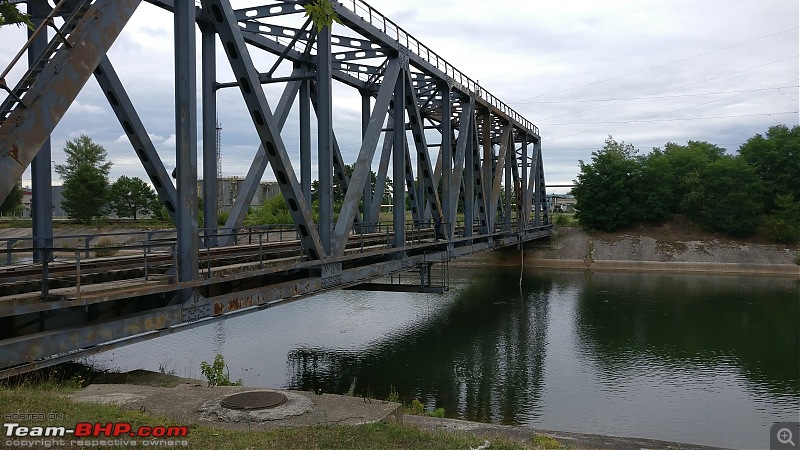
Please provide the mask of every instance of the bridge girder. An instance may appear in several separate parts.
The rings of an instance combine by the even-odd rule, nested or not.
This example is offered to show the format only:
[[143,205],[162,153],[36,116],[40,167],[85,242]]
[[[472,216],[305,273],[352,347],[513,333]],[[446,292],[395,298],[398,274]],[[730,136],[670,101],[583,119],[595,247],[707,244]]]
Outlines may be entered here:
[[[94,50],[82,53],[67,45],[58,46],[62,35],[49,36],[52,53],[46,57],[76,65],[89,61],[89,70],[80,71],[64,96],[58,72],[45,61],[31,61],[33,77],[11,90],[0,115],[0,201],[5,197],[90,76],[96,77],[134,151],[178,227],[175,272],[184,292],[168,306],[183,309],[182,320],[170,309],[169,323],[212,315],[209,299],[197,291],[201,281],[197,260],[199,239],[229,245],[225,232],[216,228],[216,208],[206,202],[204,231],[198,228],[197,159],[196,124],[202,119],[204,146],[204,193],[214,195],[218,179],[211,140],[214,135],[217,90],[235,87],[239,89],[260,142],[224,229],[240,229],[265,171],[270,167],[288,207],[302,247],[306,270],[318,285],[335,286],[337,277],[319,275],[349,259],[348,239],[355,233],[377,232],[392,165],[392,227],[390,262],[405,258],[414,233],[426,227],[440,230],[446,246],[436,251],[444,259],[464,252],[521,242],[540,235],[549,222],[541,148],[538,128],[362,0],[332,3],[343,24],[317,31],[304,14],[303,1],[264,0],[264,5],[234,10],[231,0],[202,0],[202,7],[166,0],[145,0],[176,15],[176,89],[177,181],[169,177],[159,154],[146,132],[146,117],[141,117],[105,53],[140,1],[76,0],[75,4],[117,13],[100,20],[88,16],[65,17],[66,39],[79,38]],[[355,90],[361,98],[362,137],[357,149],[340,147],[333,123],[333,83]],[[235,80],[217,80],[215,42],[221,43]],[[286,145],[286,121],[295,106],[299,111],[299,145]],[[317,157],[320,202],[319,217],[314,216],[311,195],[313,156]],[[273,110],[262,85],[283,83],[284,89]],[[203,110],[198,112],[194,76],[200,66]],[[341,204],[333,204],[334,176],[345,193]],[[255,54],[272,62],[268,70],[260,71],[252,61]],[[193,40],[199,27],[202,39],[202,57],[197,59]],[[316,156],[312,153],[311,130],[315,118],[318,132]],[[36,115],[53,108],[59,106],[44,122]],[[398,266],[380,260],[393,270]]]

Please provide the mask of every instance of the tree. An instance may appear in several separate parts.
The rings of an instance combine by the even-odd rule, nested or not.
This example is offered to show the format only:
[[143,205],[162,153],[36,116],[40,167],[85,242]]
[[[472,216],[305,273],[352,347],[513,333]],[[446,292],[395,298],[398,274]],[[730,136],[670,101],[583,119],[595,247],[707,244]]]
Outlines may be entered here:
[[610,231],[631,225],[638,220],[637,212],[638,207],[635,203],[636,192],[640,187],[640,165],[635,156],[637,152],[633,145],[615,141],[612,136],[609,136],[602,150],[592,153],[592,162],[587,164],[579,160],[580,170],[572,192],[576,199],[576,216],[581,226],[589,230],[599,230]]
[[800,203],[793,198],[791,194],[779,194],[775,200],[775,208],[772,214],[766,217],[764,221],[764,230],[766,235],[773,240],[781,243],[790,244],[796,243],[800,241]]
[[703,190],[701,175],[708,165],[724,156],[726,150],[715,145],[704,141],[689,141],[685,146],[669,142],[665,145],[664,156],[667,161],[672,178],[673,194],[670,208],[673,213],[682,212],[693,218],[698,218],[700,204],[699,199],[700,194]]
[[109,187],[108,176],[112,163],[106,161],[107,153],[103,147],[95,143],[85,134],[73,140],[67,141],[64,150],[68,157],[65,164],[56,165],[55,169],[64,181],[62,195],[62,206],[70,218],[87,223],[105,213],[108,197]]
[[148,214],[154,212],[153,207],[157,202],[157,196],[150,186],[142,180],[136,177],[132,178],[123,175],[110,186],[110,199],[111,207],[116,213],[118,217],[132,217],[135,221],[139,214]]
[[19,10],[16,4],[12,4],[7,0],[0,0],[0,26],[9,24],[26,25],[28,28],[33,29],[33,24],[29,16]]
[[12,188],[5,200],[0,205],[0,214],[7,214],[19,211],[22,207],[21,201],[23,197],[23,191],[19,183],[16,183]]
[[769,128],[765,137],[759,134],[750,139],[740,147],[739,154],[748,164],[752,166],[765,185],[767,190],[766,207],[768,212],[776,207],[775,201],[778,195],[792,195],[795,201],[800,201],[800,151],[800,126],[796,125],[790,129],[784,125],[777,125]]
[[764,187],[755,170],[740,157],[724,157],[709,165],[703,174],[705,189],[705,201],[706,223],[709,228],[736,236],[745,236],[753,234],[757,230],[764,207],[763,197]]

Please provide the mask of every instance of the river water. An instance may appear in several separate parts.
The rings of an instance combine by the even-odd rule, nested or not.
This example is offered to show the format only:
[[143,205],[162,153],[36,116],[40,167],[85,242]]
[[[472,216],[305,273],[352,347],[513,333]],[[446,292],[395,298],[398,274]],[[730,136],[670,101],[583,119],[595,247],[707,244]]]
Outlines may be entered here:
[[484,269],[450,269],[450,291],[443,295],[353,291],[332,292],[97,355],[91,361],[98,366],[125,370],[141,368],[200,378],[199,364],[224,354],[232,379],[242,378],[246,385],[345,393],[353,386],[356,394],[385,399],[393,389],[407,402],[417,398],[429,408],[443,407],[448,417],[566,431],[640,437],[739,448],[769,447],[769,427],[776,421],[797,421],[800,408],[800,286],[797,281],[783,278],[614,273],[526,271],[520,291],[518,270]]

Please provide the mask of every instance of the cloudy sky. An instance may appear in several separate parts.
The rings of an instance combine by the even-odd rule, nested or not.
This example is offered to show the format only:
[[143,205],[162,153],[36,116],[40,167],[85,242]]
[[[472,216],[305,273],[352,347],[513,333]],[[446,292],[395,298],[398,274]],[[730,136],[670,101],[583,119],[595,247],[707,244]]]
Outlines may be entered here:
[[[590,161],[591,152],[601,148],[607,135],[632,144],[644,152],[669,142],[708,141],[734,152],[747,139],[775,124],[798,125],[798,48],[798,2],[794,0],[610,0],[472,1],[375,0],[368,2],[540,128],[547,184],[569,184],[576,178],[579,160]],[[173,93],[172,15],[143,3],[109,54],[168,169],[175,165]],[[53,134],[53,161],[63,163],[65,141],[84,133],[106,147],[113,163],[112,180],[123,174],[147,178],[95,81],[91,79]],[[222,126],[222,171],[225,176],[244,176],[258,142],[237,91],[229,89],[218,93]],[[335,129],[347,163],[355,159],[360,134],[358,98],[350,88],[334,86]],[[0,65],[5,66],[23,43],[24,32],[12,26],[0,28]],[[284,139],[290,152],[298,146],[296,110],[285,126]],[[219,81],[231,79],[222,50],[218,52]],[[277,103],[280,85],[265,89],[273,107]],[[269,56],[255,58],[266,69],[272,64]],[[15,82],[21,71],[15,70],[8,79]],[[264,179],[274,179],[269,169]],[[233,0],[236,8],[245,2]]]

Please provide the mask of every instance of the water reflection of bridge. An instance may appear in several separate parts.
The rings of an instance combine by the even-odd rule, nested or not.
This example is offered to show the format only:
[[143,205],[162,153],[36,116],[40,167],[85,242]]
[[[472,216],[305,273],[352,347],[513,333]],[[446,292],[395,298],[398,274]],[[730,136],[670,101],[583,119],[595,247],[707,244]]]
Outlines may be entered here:
[[318,389],[333,393],[347,392],[355,379],[355,393],[380,399],[388,397],[391,386],[407,401],[416,398],[430,406],[444,407],[447,412],[471,420],[500,423],[516,423],[521,418],[535,417],[542,393],[544,361],[547,346],[548,298],[549,286],[538,286],[541,281],[532,278],[523,280],[523,298],[518,287],[519,273],[493,272],[485,276],[477,275],[445,305],[434,310],[431,315],[409,329],[360,349],[304,348],[293,350],[289,355],[290,389]]

